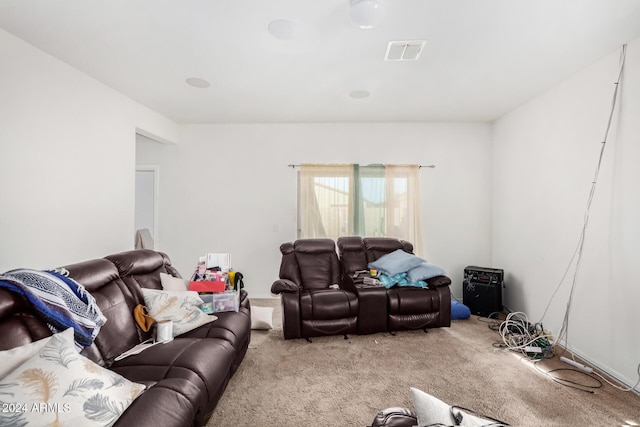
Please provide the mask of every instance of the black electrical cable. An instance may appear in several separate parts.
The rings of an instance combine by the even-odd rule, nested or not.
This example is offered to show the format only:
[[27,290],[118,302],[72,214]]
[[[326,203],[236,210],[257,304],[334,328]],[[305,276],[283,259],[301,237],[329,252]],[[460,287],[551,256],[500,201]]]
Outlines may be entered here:
[[[593,394],[595,389],[603,388],[603,382],[599,380],[596,376],[590,374],[576,369],[568,368],[558,368],[546,371],[543,370],[538,367],[537,362],[533,364],[537,370],[550,378],[554,381],[564,386],[588,393]],[[558,372],[562,372],[565,371],[575,372],[581,374],[596,381],[598,383],[595,385],[583,384],[572,380],[559,377],[551,374]]]

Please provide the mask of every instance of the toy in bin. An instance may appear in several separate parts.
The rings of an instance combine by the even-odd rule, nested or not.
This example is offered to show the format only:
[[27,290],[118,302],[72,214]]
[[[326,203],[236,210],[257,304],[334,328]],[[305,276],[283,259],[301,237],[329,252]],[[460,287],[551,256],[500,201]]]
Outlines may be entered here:
[[206,256],[200,257],[197,268],[190,281],[189,290],[200,292],[222,292],[233,287],[235,273],[231,271],[230,264],[230,254],[207,254]]
[[189,289],[198,292],[204,304],[201,307],[202,311],[209,314],[230,311],[239,311],[240,289],[244,288],[243,275],[239,272],[234,272],[230,266],[230,254],[207,254],[206,256],[200,257],[197,268],[190,281]]
[[200,296],[204,303],[200,308],[206,313],[216,313],[230,311],[238,311],[239,307],[239,292],[229,290],[221,293],[207,293],[205,294],[201,293]]

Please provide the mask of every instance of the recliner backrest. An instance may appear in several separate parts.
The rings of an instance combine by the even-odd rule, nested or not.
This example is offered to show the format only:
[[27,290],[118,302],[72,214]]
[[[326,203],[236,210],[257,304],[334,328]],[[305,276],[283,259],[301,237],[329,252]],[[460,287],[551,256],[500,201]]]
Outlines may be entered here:
[[[164,265],[170,261],[160,252],[147,249],[141,249],[122,252],[104,257],[115,265],[121,278],[132,290],[137,291],[141,288],[163,290],[159,273],[170,274]],[[137,295],[142,298],[141,294]]]
[[0,330],[4,331],[0,336],[0,350],[7,350],[16,347],[21,346],[51,335],[51,332],[45,323],[27,301],[27,300],[18,294],[0,287]]
[[410,242],[389,237],[365,237],[363,240],[367,257],[367,263],[372,262],[378,259],[382,256],[400,249],[408,253],[413,254],[413,246]]
[[279,251],[283,254],[280,269],[280,278],[290,280],[307,290],[314,289],[325,289],[334,284],[340,284],[340,267],[334,241],[330,239],[302,239],[292,242],[282,244]]
[[140,300],[122,280],[115,265],[106,259],[94,259],[70,265],[64,267],[69,271],[69,276],[84,286],[87,291],[94,297],[101,311],[108,320],[102,327],[93,344],[83,350],[83,354],[101,365],[110,366],[114,358],[142,341],[141,332],[134,321],[133,310]]
[[404,250],[405,252],[413,254],[413,246],[410,242],[390,237],[372,237],[347,236],[338,238],[337,243],[343,275],[350,275],[357,271],[368,269],[368,264],[378,259],[382,256],[400,249]]
[[363,240],[360,236],[346,236],[337,238],[337,246],[343,275],[351,275],[358,271],[364,270],[368,269],[367,264],[368,264],[366,251]]

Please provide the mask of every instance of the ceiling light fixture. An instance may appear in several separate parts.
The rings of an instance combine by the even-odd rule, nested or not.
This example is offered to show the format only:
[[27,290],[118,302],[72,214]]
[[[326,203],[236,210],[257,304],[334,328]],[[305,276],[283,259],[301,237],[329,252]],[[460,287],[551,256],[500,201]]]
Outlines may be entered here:
[[204,79],[192,77],[193,78],[187,78],[185,82],[191,86],[198,88],[208,88],[210,85],[210,83]]
[[370,92],[366,90],[358,89],[359,90],[354,90],[349,93],[349,96],[353,99],[364,99],[370,96]]
[[349,15],[352,22],[360,28],[365,29],[370,29],[378,25],[382,22],[384,15],[384,10],[383,3],[378,0],[350,0],[350,8]]
[[295,38],[298,32],[298,29],[295,23],[289,20],[279,19],[281,20],[275,20],[269,23],[268,28],[268,32],[274,37],[281,40],[291,40]]

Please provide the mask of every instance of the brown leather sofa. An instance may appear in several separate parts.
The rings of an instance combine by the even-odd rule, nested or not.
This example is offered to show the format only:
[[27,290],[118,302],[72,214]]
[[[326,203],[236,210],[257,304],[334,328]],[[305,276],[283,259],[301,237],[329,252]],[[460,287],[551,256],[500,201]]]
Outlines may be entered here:
[[[443,276],[437,276],[427,280],[428,288],[394,286],[389,289],[382,287],[375,288],[364,286],[354,281],[354,272],[368,270],[368,264],[385,255],[400,249],[413,255],[413,245],[409,242],[392,238],[363,238],[355,236],[337,238],[337,246],[341,261],[344,288],[357,294],[359,300],[374,300],[368,310],[361,305],[362,316],[359,316],[358,323],[363,333],[422,329],[451,326],[451,309],[450,278]],[[385,317],[386,329],[380,329],[382,325],[381,317]],[[371,330],[371,325],[379,325],[376,330]],[[386,299],[386,307],[380,303]]]
[[[217,313],[218,319],[177,337],[171,341],[118,361],[114,360],[118,355],[149,338],[150,334],[137,327],[132,313],[136,304],[144,304],[141,288],[161,289],[160,272],[179,277],[166,254],[149,250],[135,250],[65,266],[70,276],[85,287],[94,297],[107,321],[91,346],[84,349],[81,353],[98,364],[114,371],[132,381],[146,385],[146,389],[119,418],[115,425],[143,427],[173,426],[177,427],[206,425],[229,380],[241,362],[248,348],[250,337],[250,302],[243,290],[239,312]],[[10,349],[51,335],[47,325],[21,296],[0,288],[0,350]]]
[[283,333],[285,339],[353,333],[362,334],[442,327],[451,326],[451,299],[449,286],[452,280],[445,276],[438,276],[427,280],[428,288],[368,286],[353,277],[355,273],[368,269],[368,264],[384,255],[400,249],[413,254],[413,245],[409,242],[391,238],[364,238],[356,236],[340,237],[336,243],[330,239],[304,239],[282,244],[280,248],[282,255],[279,279],[274,282],[271,289],[272,294],[281,294],[283,313]]

